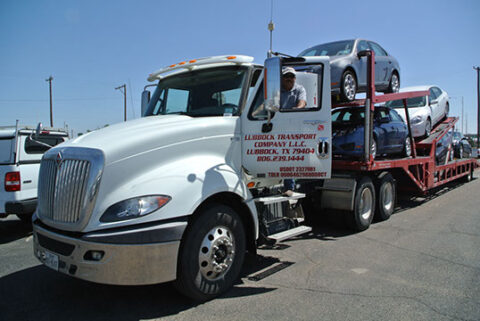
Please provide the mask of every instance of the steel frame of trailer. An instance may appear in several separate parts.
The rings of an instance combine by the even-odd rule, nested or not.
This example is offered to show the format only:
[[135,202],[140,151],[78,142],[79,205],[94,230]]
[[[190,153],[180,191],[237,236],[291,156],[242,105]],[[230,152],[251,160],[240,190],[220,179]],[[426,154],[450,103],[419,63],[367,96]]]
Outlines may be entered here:
[[[333,107],[357,106],[365,108],[365,125],[364,154],[361,160],[333,160],[332,165],[333,174],[337,171],[347,171],[360,173],[384,171],[400,171],[408,177],[411,183],[401,189],[425,194],[431,189],[468,175],[480,165],[476,159],[455,160],[444,165],[436,165],[435,156],[437,143],[453,128],[458,118],[450,116],[433,128],[431,135],[423,140],[415,142],[412,135],[409,112],[407,106],[407,98],[427,96],[429,91],[420,91],[375,95],[375,88],[375,65],[374,51],[365,51],[360,54],[367,57],[367,89],[366,98],[347,103],[333,105]],[[411,145],[412,155],[406,158],[374,160],[370,152],[370,148],[372,137],[372,127],[375,104],[394,100],[403,100]],[[448,150],[447,161],[449,154],[452,150]]]

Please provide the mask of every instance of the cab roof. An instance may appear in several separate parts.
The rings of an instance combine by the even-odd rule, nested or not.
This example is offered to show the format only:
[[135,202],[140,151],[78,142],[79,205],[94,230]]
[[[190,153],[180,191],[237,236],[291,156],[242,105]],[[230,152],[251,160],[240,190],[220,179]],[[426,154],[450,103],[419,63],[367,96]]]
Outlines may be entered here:
[[240,55],[224,55],[220,56],[214,56],[195,59],[188,60],[180,62],[176,64],[171,65],[151,73],[147,79],[150,81],[155,81],[174,74],[190,71],[195,69],[216,67],[220,66],[229,65],[242,65],[246,64],[248,65],[252,64],[254,58],[250,56]]

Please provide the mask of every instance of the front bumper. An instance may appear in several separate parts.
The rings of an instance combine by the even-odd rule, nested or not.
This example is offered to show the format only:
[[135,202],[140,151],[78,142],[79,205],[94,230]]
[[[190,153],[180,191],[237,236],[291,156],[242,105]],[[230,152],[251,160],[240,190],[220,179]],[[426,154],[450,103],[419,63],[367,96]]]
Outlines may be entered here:
[[[58,258],[58,271],[81,279],[98,283],[121,285],[140,285],[153,284],[171,281],[176,278],[177,260],[181,236],[188,222],[172,222],[159,225],[153,227],[154,234],[152,234],[152,227],[131,229],[112,232],[108,231],[91,233],[80,236],[68,236],[44,226],[38,220],[33,222],[34,248],[34,254],[42,263],[46,264],[46,258],[52,254]],[[88,254],[92,251],[103,252],[103,256],[100,260],[96,261]],[[152,242],[152,235],[165,235],[167,239],[161,242]],[[154,236],[154,241],[158,241],[158,237]]]

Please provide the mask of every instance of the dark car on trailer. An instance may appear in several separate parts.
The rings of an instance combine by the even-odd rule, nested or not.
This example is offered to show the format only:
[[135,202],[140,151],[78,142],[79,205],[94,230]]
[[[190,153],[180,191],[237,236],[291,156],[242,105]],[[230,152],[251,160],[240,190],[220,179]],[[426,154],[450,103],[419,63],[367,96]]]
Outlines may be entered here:
[[453,135],[453,145],[455,158],[456,157],[460,159],[464,158],[468,158],[472,156],[472,148],[466,137],[460,132],[454,132]]
[[[373,130],[373,138],[371,148],[371,153],[375,158],[379,158],[392,155],[408,157],[411,153],[411,146],[407,126],[395,110],[385,107],[375,107],[374,115]],[[334,157],[347,159],[352,158],[358,158],[362,156],[364,152],[364,139],[365,107],[342,107],[332,110],[332,148]]]

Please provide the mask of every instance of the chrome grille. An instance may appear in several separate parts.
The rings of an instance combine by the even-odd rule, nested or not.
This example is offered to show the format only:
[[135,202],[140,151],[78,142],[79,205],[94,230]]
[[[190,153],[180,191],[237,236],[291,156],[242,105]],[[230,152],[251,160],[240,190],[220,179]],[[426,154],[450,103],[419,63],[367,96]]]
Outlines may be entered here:
[[82,207],[81,201],[85,198],[86,186],[86,182],[88,178],[90,169],[90,162],[83,160],[64,160],[58,169],[55,160],[47,160],[42,163],[40,171],[39,194],[39,200],[40,211],[42,218],[47,218],[56,222],[71,223],[79,222]]
[[86,223],[93,209],[99,183],[103,168],[103,153],[98,150],[86,148],[64,148],[62,149],[53,149],[46,153],[41,163],[39,176],[38,191],[38,201],[37,216],[48,224],[72,230],[80,229],[82,224]]

